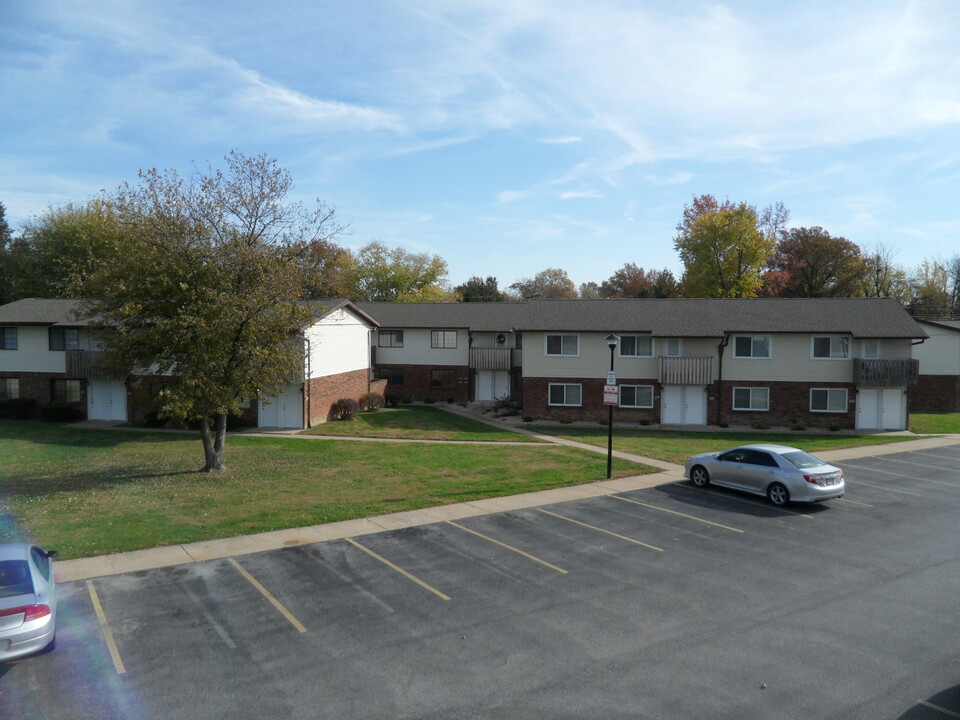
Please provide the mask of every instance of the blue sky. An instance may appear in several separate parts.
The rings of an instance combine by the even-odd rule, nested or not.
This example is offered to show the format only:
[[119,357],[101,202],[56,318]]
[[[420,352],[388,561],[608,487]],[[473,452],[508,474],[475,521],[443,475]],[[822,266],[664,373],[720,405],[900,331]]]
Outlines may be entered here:
[[139,168],[204,168],[232,150],[273,156],[293,175],[298,200],[323,199],[351,229],[339,242],[354,249],[374,240],[444,257],[454,286],[474,275],[498,277],[501,288],[548,267],[562,267],[576,283],[601,282],[628,261],[647,268],[682,270],[672,242],[685,203],[702,192],[762,207],[782,200],[795,227],[817,225],[869,248],[883,242],[908,269],[924,259],[947,258],[960,251],[960,7],[956,0],[810,0],[803,2],[648,0],[368,0],[352,3],[317,0],[230,1],[8,0],[0,3],[0,198],[14,227],[65,201],[80,202],[136,178]]

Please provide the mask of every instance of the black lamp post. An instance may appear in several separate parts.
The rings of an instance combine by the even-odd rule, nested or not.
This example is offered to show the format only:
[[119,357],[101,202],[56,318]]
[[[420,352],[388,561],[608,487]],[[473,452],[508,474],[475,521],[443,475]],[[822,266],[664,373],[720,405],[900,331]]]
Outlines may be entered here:
[[[609,480],[612,475],[612,453],[613,419],[613,410],[614,404],[609,404],[608,427],[608,439],[607,470],[606,476]],[[607,343],[610,350],[610,375],[607,380],[613,380],[615,385],[614,366],[614,353],[620,337],[612,333],[604,338]]]

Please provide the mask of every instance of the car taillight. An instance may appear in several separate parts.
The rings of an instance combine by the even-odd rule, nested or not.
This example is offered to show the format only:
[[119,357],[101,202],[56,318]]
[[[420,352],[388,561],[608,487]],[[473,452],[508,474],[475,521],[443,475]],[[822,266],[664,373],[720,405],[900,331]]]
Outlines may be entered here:
[[806,474],[802,476],[806,482],[817,485],[820,478],[820,476],[816,475],[806,475]]
[[25,622],[41,618],[51,614],[51,610],[49,606],[44,604],[34,604],[32,605],[22,606],[8,609],[0,610],[0,616],[8,616],[23,613],[24,617],[23,621]]

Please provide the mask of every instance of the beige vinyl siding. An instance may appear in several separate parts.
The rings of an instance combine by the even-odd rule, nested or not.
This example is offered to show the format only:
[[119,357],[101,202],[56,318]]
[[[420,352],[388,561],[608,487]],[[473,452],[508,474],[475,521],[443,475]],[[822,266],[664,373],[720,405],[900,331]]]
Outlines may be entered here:
[[[404,331],[404,343],[402,348],[392,348],[378,347],[377,332],[373,332],[373,344],[376,348],[376,360],[378,364],[395,364],[439,366],[454,365],[467,366],[469,356],[469,344],[468,331],[461,329],[457,330],[457,348],[431,348],[431,329],[396,328]],[[433,328],[438,330],[442,329],[451,330],[455,328]]]
[[[881,359],[908,359],[912,357],[912,341],[908,339],[883,339],[881,342]],[[854,345],[855,351],[855,355],[859,355],[859,340]],[[958,333],[958,338],[960,338],[960,333]]]
[[[523,364],[524,377],[578,378],[588,377],[605,378],[610,365],[610,350],[603,339],[608,333],[577,333],[565,331],[561,333],[525,332],[523,338],[524,351]],[[579,335],[579,356],[545,356],[546,334]],[[645,362],[652,362],[649,358]],[[638,359],[632,362],[643,361]]]
[[324,377],[368,368],[369,362],[369,339],[368,326],[355,315],[342,308],[311,326],[305,334],[309,342],[308,348],[310,355],[309,369],[311,378]]
[[923,375],[960,375],[960,331],[955,331],[924,324],[923,328],[930,337],[923,343],[912,346],[912,357],[919,359],[919,372]]
[[[17,350],[0,350],[0,371],[9,372],[26,372],[65,373],[66,369],[65,351],[49,351],[48,326],[18,326],[17,331]],[[88,342],[85,332],[81,330],[80,337],[80,347],[85,348]]]
[[[733,358],[733,336],[725,350],[723,365],[723,381],[766,381],[835,382],[851,382],[853,375],[853,359],[813,359],[811,350],[812,334],[805,333],[789,334],[765,333],[771,338],[769,358]],[[852,355],[856,348],[852,345]]]

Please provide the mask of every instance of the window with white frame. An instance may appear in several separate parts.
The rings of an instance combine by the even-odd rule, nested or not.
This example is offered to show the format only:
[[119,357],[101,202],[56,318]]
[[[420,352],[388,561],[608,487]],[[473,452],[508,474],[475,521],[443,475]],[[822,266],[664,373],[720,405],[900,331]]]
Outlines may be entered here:
[[843,336],[814,336],[811,342],[812,348],[811,352],[814,359],[848,359],[850,356],[850,338]]
[[455,349],[457,346],[457,332],[454,330],[433,330],[431,333],[431,348]]
[[379,347],[390,348],[400,348],[404,347],[404,331],[392,329],[388,330],[381,329],[378,333],[378,343]]
[[653,385],[621,385],[619,403],[620,407],[633,408],[653,408]]
[[763,335],[749,336],[734,336],[734,349],[733,356],[737,358],[749,358],[768,359],[771,355],[771,340],[769,336]]
[[863,339],[861,342],[861,358],[866,359],[880,359],[882,356],[882,344],[880,339]]
[[567,384],[551,383],[548,387],[548,404],[552,406],[581,406],[581,391],[582,389],[580,384]]
[[19,397],[19,378],[0,378],[0,401],[15,399]]
[[49,330],[49,350],[53,351],[76,350],[80,350],[79,332],[78,328],[51,327]]
[[0,350],[18,350],[18,344],[17,327],[0,327]]
[[556,335],[548,334],[546,337],[546,355],[551,356],[579,356],[579,336],[574,334],[572,335]]
[[653,341],[651,336],[647,335],[623,335],[620,340],[620,356],[625,357],[653,357]]
[[848,391],[844,388],[811,388],[810,393],[810,408],[811,412],[847,412],[848,406]]
[[769,411],[769,388],[761,387],[735,387],[733,390],[733,410],[759,411]]
[[682,357],[682,338],[666,338],[662,340],[663,346],[663,353],[664,357]]

